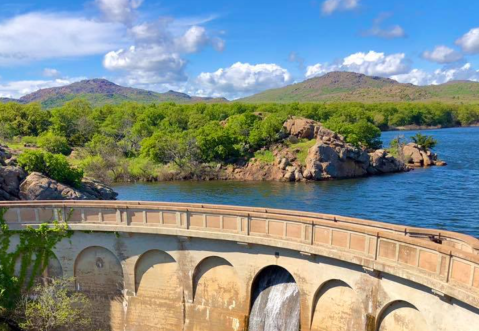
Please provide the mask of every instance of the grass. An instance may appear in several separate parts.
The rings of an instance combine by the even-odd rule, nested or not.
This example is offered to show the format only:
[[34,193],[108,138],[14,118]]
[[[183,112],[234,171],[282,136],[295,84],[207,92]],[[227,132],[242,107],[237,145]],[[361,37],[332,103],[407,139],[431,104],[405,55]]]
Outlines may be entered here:
[[264,151],[259,151],[255,152],[254,156],[258,161],[269,164],[273,164],[275,159],[275,158],[272,152],[268,150]]
[[307,164],[306,163],[306,159],[310,148],[316,144],[316,140],[315,139],[309,140],[304,139],[299,142],[295,144],[291,144],[289,145],[290,149],[295,150],[299,150],[299,152],[297,152],[297,158],[299,162],[303,165]]

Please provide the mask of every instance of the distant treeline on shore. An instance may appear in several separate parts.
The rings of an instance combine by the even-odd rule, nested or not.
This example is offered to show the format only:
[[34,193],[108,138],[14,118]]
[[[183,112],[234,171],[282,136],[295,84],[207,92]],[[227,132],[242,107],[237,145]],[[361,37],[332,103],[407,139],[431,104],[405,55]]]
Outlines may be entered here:
[[68,161],[89,175],[105,180],[115,181],[128,180],[150,180],[162,167],[191,168],[203,163],[230,164],[253,157],[256,151],[264,149],[281,139],[284,121],[291,116],[304,117],[321,122],[324,126],[345,136],[347,141],[366,148],[379,148],[381,131],[404,126],[441,127],[468,126],[479,122],[479,104],[411,103],[381,103],[375,104],[353,103],[244,104],[240,103],[182,105],[171,103],[150,104],[126,103],[119,105],[107,105],[94,108],[87,101],[76,99],[59,108],[44,111],[39,104],[20,104],[14,103],[0,104],[0,139],[14,148],[36,148],[46,153],[69,155]]

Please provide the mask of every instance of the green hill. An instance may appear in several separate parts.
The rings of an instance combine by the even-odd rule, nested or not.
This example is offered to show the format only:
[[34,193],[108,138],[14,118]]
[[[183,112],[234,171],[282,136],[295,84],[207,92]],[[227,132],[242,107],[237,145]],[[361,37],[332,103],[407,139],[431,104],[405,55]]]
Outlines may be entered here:
[[185,103],[208,102],[224,102],[228,100],[220,98],[216,99],[210,98],[194,97],[187,94],[173,91],[169,91],[165,93],[160,93],[134,88],[120,86],[104,79],[94,79],[77,82],[66,86],[42,89],[24,96],[17,100],[11,99],[4,100],[5,103],[10,101],[23,103],[40,102],[45,109],[48,109],[61,106],[66,102],[70,101],[76,98],[82,98],[87,100],[95,106],[99,106],[107,104],[117,104],[128,101],[143,103],[155,103],[166,102]]
[[435,101],[450,102],[479,102],[479,83],[468,81],[454,81],[441,85],[417,86],[410,84],[403,84],[391,79],[371,76],[349,72],[331,72],[320,77],[316,77],[308,80],[281,88],[269,90],[238,100],[250,103],[273,102],[283,103],[294,102],[328,102],[353,101],[370,103],[375,102]]

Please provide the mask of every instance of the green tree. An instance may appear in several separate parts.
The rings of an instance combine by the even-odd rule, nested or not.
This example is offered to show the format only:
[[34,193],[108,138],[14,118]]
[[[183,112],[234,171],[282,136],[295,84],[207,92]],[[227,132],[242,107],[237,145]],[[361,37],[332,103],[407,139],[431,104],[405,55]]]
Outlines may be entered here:
[[38,331],[53,331],[61,329],[75,331],[91,329],[91,322],[92,306],[90,300],[83,294],[70,290],[74,288],[72,279],[54,279],[46,284],[39,284],[30,290],[27,296],[24,296],[19,308],[24,312],[24,319],[19,326],[27,330]]
[[81,181],[83,177],[83,171],[72,167],[65,156],[58,154],[54,154],[47,152],[32,150],[28,150],[18,156],[18,164],[28,172],[39,172],[57,181],[74,187],[78,187],[81,185]]
[[39,137],[37,141],[38,146],[42,148],[46,151],[55,154],[60,154],[67,155],[71,153],[71,149],[66,138],[62,136],[58,136],[51,132],[47,132]]

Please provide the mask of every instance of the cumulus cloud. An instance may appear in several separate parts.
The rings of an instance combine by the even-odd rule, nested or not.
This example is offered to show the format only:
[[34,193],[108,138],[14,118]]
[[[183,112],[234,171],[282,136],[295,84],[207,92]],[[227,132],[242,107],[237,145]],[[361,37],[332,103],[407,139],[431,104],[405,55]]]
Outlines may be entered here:
[[381,76],[386,77],[399,74],[407,73],[410,68],[409,62],[405,57],[405,53],[399,53],[388,55],[381,52],[369,51],[368,53],[358,52],[345,57],[343,60],[336,64],[316,64],[307,67],[306,78],[310,78],[315,76],[319,76],[332,71],[351,71],[373,76]]
[[468,32],[456,41],[456,44],[461,47],[463,51],[471,54],[475,54],[479,53],[479,28],[473,28]]
[[395,25],[383,28],[382,25],[383,21],[390,17],[392,15],[389,13],[382,13],[374,20],[372,28],[362,33],[365,36],[372,36],[387,39],[403,38],[406,37],[406,33],[402,27],[398,25]]
[[45,68],[43,71],[43,76],[46,77],[56,77],[60,76],[60,72],[56,69],[49,68]]
[[145,23],[131,27],[130,32],[135,44],[127,49],[121,49],[107,53],[104,57],[103,63],[105,68],[112,71],[121,71],[125,72],[124,82],[130,85],[138,85],[172,83],[186,81],[187,77],[184,71],[187,63],[183,56],[187,54],[197,53],[206,47],[211,46],[221,52],[224,47],[224,41],[217,37],[211,37],[203,26],[191,26],[182,31],[171,27],[174,21],[170,19],[163,18],[154,23]]
[[322,7],[322,13],[326,15],[329,15],[336,11],[345,10],[351,10],[357,8],[359,4],[360,0],[327,0],[323,2]]
[[104,15],[106,19],[112,22],[117,22],[129,25],[136,19],[137,15],[136,11],[142,4],[143,0],[97,0],[96,2],[98,6]]
[[206,72],[200,74],[196,80],[196,84],[200,87],[197,91],[197,95],[220,96],[225,96],[231,99],[235,99],[247,95],[256,93],[268,89],[282,87],[292,82],[292,76],[287,70],[275,64],[258,64],[254,65],[247,63],[238,62],[227,68],[222,68],[210,73]]
[[40,89],[63,86],[78,81],[85,79],[84,77],[79,77],[77,78],[69,78],[49,80],[30,80],[14,81],[10,82],[0,83],[0,97],[13,98],[18,98],[22,96],[36,91]]
[[26,64],[31,61],[60,58],[102,54],[112,49],[119,48],[123,44],[124,26],[113,23],[96,21],[82,17],[55,13],[30,13],[0,22],[0,66]]
[[438,63],[443,64],[457,62],[463,58],[462,54],[446,46],[441,45],[435,47],[433,51],[427,51],[423,52],[422,57],[427,60]]
[[429,85],[433,84],[435,85],[444,83],[455,80],[464,80],[479,81],[479,71],[473,68],[469,62],[460,66],[448,66],[441,69],[438,69],[432,72],[426,72],[420,69],[413,69],[408,73],[390,76],[391,78],[403,83],[411,83],[417,85]]

